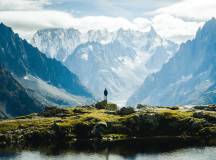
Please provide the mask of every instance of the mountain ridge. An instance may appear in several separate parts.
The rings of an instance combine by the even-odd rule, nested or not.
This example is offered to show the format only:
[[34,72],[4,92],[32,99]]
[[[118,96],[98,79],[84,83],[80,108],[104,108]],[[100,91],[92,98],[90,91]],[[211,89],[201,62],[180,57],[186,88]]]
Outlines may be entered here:
[[128,103],[130,105],[134,105],[138,103],[143,103],[159,105],[200,104],[198,103],[204,104],[215,103],[216,99],[214,98],[215,82],[214,78],[216,77],[214,70],[216,66],[215,65],[215,54],[216,48],[215,49],[216,40],[215,42],[216,31],[215,33],[216,25],[216,21],[214,18],[206,22],[204,26],[198,30],[195,38],[186,42],[181,45],[179,50],[174,57],[170,59],[168,63],[164,65],[160,71],[150,76],[146,79],[141,87],[129,98]]
[[24,87],[19,84],[18,81],[16,81],[10,73],[1,66],[0,67],[0,113],[0,118],[7,118],[13,116],[17,116],[29,114],[33,112],[39,112],[43,110],[44,106],[36,100],[34,99],[30,96],[28,94]]
[[[1,36],[0,34],[0,62],[2,66],[14,74],[17,78],[18,81],[21,77],[23,80],[26,75],[31,75],[42,80],[52,86],[54,86],[60,89],[63,89],[69,93],[75,95],[89,98],[89,99],[93,98],[92,94],[87,90],[87,88],[82,85],[78,77],[59,62],[57,60],[48,58],[36,48],[31,45],[25,40],[20,39],[19,35],[14,33],[11,28],[7,27],[2,22],[0,25]],[[24,86],[26,84],[21,84]]]

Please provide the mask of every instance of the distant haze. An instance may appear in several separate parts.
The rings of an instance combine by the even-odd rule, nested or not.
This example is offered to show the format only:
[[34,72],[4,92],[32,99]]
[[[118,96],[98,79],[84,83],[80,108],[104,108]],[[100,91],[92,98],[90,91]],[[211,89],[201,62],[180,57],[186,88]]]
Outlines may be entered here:
[[91,29],[99,29],[106,28],[110,30],[116,30],[120,28],[138,30],[140,31],[145,30],[151,26],[155,28],[158,34],[165,38],[179,43],[189,39],[193,38],[198,28],[203,25],[203,22],[211,18],[216,16],[216,1],[210,0],[201,1],[193,0],[132,0],[134,1],[126,0],[93,0],[59,0],[61,1],[53,0],[0,0],[0,21],[1,21],[10,26],[24,38],[30,40],[35,32],[39,29],[47,28],[60,27],[66,28],[73,27],[83,31]]

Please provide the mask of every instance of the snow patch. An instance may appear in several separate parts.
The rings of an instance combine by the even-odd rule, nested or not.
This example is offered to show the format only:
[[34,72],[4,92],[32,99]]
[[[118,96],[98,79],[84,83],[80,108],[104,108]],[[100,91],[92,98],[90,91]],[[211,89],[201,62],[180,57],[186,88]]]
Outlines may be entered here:
[[22,78],[25,80],[29,80],[29,76],[27,75],[26,75]]
[[81,55],[81,59],[85,61],[88,61],[88,53],[86,52]]
[[[75,105],[79,105],[88,104],[90,99],[80,96],[73,95],[70,93],[61,88],[58,88],[50,84],[49,83],[31,75],[27,75],[22,79],[15,77],[26,89],[33,91],[31,94],[37,99],[43,103],[48,104],[57,105],[61,105],[53,101],[52,100],[52,99],[63,102],[66,104]],[[63,104],[62,107],[64,106]]]
[[94,46],[90,45],[88,47],[90,51],[93,51],[93,47]]

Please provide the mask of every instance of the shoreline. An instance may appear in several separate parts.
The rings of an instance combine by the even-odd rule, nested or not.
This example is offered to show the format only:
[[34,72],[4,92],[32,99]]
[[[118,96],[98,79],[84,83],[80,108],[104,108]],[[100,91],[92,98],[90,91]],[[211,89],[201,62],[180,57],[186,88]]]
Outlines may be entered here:
[[36,114],[36,113],[25,116],[17,117],[14,119],[0,120],[0,146],[19,145],[33,145],[41,143],[46,145],[62,143],[71,144],[80,142],[101,143],[117,143],[123,141],[142,141],[149,142],[154,141],[156,142],[165,140],[171,143],[181,143],[194,144],[208,146],[216,145],[216,112],[214,111],[204,110],[207,108],[198,107],[190,109],[174,108],[166,107],[158,108],[146,107],[140,108],[136,111],[129,109],[114,110],[104,109],[99,109],[94,106],[83,107],[71,107],[64,109],[50,107],[43,112]]

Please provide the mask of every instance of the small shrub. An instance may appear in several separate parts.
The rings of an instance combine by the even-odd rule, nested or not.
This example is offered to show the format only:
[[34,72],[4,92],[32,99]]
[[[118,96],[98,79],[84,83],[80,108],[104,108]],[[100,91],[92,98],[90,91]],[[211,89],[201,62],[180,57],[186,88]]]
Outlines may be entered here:
[[100,109],[105,109],[107,105],[107,102],[106,101],[102,101],[100,102],[99,102],[95,104],[95,108]]
[[138,104],[137,106],[137,110],[138,109],[148,108],[150,106],[146,105]]
[[179,110],[179,107],[177,106],[172,106],[174,107],[169,107],[169,109],[174,110]]
[[72,111],[75,113],[80,114],[89,113],[87,112],[82,108],[76,108]]
[[62,117],[67,116],[69,115],[69,111],[65,109],[56,107],[54,106],[50,106],[52,107],[45,107],[43,112],[39,113],[40,116],[49,117]]
[[115,111],[119,108],[118,107],[117,105],[112,103],[108,103],[105,108],[106,110]]
[[100,102],[99,102],[95,104],[95,108],[100,109],[104,109],[112,111],[116,111],[118,109],[117,105],[112,103],[107,103],[106,101],[102,101]]
[[122,108],[116,112],[118,115],[127,115],[135,113],[134,108],[130,107],[124,107]]

